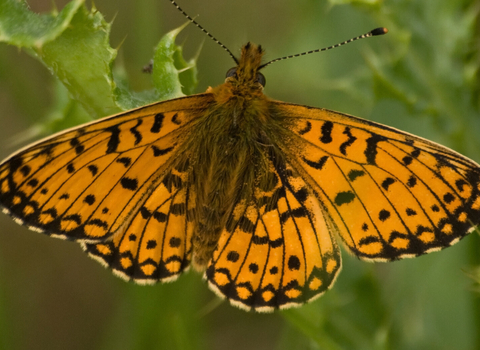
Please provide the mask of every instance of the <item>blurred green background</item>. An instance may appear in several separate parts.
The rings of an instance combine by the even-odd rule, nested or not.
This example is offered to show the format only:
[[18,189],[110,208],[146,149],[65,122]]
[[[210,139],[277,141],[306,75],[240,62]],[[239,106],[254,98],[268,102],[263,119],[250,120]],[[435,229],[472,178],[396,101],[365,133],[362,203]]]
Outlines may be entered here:
[[[455,246],[439,253],[387,264],[372,264],[356,260],[344,252],[344,267],[334,288],[316,301],[297,309],[267,314],[246,313],[217,298],[194,271],[187,272],[175,283],[152,286],[138,286],[118,279],[84,254],[77,244],[49,238],[17,225],[5,215],[0,215],[0,349],[439,349],[480,349],[480,238],[475,232]],[[332,51],[276,63],[263,71],[267,79],[266,94],[275,99],[336,110],[394,126],[448,146],[480,162],[479,63],[479,1],[453,0],[425,1],[421,0],[361,1],[335,0],[278,0],[202,1],[180,0],[178,4],[235,53],[246,40],[261,44],[267,51],[266,60],[332,45],[380,26],[389,27],[389,35],[360,41]],[[15,143],[34,125],[42,125],[55,103],[54,78],[43,65],[18,48],[0,44],[0,157],[5,157],[21,145]],[[151,77],[141,71],[153,56],[153,48],[164,34],[186,21],[167,0],[96,0],[95,5],[108,21],[113,21],[110,43],[113,48],[120,47],[115,64],[125,66],[132,88],[139,91],[152,88]],[[223,82],[225,73],[234,64],[225,52],[193,26],[188,26],[178,37],[187,58],[194,56],[203,44],[198,60],[199,92]],[[28,4],[34,12],[51,11],[51,0],[29,0]],[[67,1],[55,0],[56,6],[61,10]]]

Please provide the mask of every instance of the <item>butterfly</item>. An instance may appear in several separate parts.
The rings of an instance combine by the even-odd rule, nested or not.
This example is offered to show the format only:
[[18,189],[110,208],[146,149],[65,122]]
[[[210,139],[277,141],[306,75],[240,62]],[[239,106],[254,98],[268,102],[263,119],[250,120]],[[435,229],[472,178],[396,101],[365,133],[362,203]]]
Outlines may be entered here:
[[[480,166],[473,161],[443,146],[393,128],[334,111],[271,100],[263,92],[266,80],[260,70],[273,61],[262,64],[263,48],[249,43],[243,47],[236,66],[227,72],[225,83],[203,93],[152,104],[69,129],[28,146],[0,163],[0,206],[18,223],[53,237],[79,242],[85,251],[120,277],[142,284],[172,281],[191,266],[203,273],[212,290],[242,309],[266,312],[299,305],[315,299],[332,287],[341,268],[340,240],[353,255],[363,260],[391,261],[438,251],[459,241],[480,223]],[[386,30],[379,28],[361,37],[385,34]]]

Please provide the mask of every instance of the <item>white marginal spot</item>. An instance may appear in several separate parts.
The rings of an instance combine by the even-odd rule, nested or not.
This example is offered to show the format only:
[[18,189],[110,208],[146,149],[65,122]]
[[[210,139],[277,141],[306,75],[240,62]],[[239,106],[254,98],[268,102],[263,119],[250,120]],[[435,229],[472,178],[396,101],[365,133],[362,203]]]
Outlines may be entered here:
[[[222,299],[225,299],[226,297],[219,289],[215,284],[210,281],[208,281],[208,285],[211,290],[219,297]],[[204,276],[204,279],[206,279],[206,273]]]
[[75,240],[75,241],[87,244],[95,244],[109,242],[113,239],[100,240],[102,239],[100,239],[94,240],[90,239],[77,239],[79,240]]
[[207,281],[208,279],[206,272],[204,272],[202,276],[202,280],[203,280]]
[[180,274],[181,273],[174,275],[172,275],[172,276],[160,279],[159,281],[163,283],[170,283],[175,281],[179,278]]
[[419,256],[415,254],[402,254],[404,255],[400,255],[398,256],[399,260],[401,257],[401,259],[408,258],[406,259],[411,258],[415,258]]
[[17,217],[13,217],[13,219],[17,224],[22,225],[24,224],[24,221],[21,219]]
[[297,308],[303,305],[302,303],[294,302],[288,302],[290,303],[286,303],[282,305],[281,304],[279,308],[283,310],[285,309],[292,308]]
[[[119,270],[113,269],[112,270],[113,274],[118,277],[128,282],[132,280],[130,276],[129,276],[123,272]],[[137,282],[138,284],[138,281]]]
[[57,238],[62,240],[66,240],[67,238],[67,236],[62,234],[51,234],[50,237]]
[[239,301],[234,300],[230,299],[229,300],[230,304],[236,307],[245,311],[250,311],[252,308]]
[[261,306],[263,307],[258,307],[254,308],[255,311],[261,313],[270,313],[274,312],[275,308],[270,306]]
[[28,226],[28,230],[29,229],[33,231],[41,233],[45,232],[45,230],[41,228],[33,226]]
[[427,249],[425,252],[425,254],[429,254],[430,253],[439,251],[443,249],[442,247],[435,247],[433,248]]
[[391,260],[384,258],[373,258],[363,257],[363,256],[359,258],[363,261],[364,261],[372,263],[383,262],[383,263],[388,262],[392,261]]
[[[159,281],[152,279],[133,279],[133,280],[136,284],[143,285],[153,285],[157,283]],[[117,272],[117,270],[114,270],[114,272]],[[120,272],[119,270],[118,272]]]
[[477,226],[472,226],[474,227],[469,228],[467,231],[468,234],[476,230],[477,228]]
[[[93,254],[92,253],[88,253],[88,256],[94,260],[100,263],[103,267],[108,268],[109,268],[109,264],[101,257]],[[85,248],[81,247],[86,251],[86,245]],[[113,271],[114,273],[116,272],[114,271]]]
[[4,209],[3,207],[2,212],[8,215],[10,215],[10,213],[11,213],[9,209],[5,208]]
[[451,246],[455,244],[460,241],[460,239],[462,238],[458,237],[454,239],[448,244]]

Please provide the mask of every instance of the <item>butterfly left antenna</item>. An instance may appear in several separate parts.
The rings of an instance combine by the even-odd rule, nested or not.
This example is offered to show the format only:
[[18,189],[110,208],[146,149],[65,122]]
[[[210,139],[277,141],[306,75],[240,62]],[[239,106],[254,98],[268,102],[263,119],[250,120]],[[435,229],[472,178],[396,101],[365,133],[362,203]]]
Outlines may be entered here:
[[183,10],[174,0],[170,0],[170,1],[187,19],[206,34],[209,37],[215,42],[223,48],[232,58],[235,62],[237,64],[239,63],[237,59],[228,48],[212,35],[198,23]]

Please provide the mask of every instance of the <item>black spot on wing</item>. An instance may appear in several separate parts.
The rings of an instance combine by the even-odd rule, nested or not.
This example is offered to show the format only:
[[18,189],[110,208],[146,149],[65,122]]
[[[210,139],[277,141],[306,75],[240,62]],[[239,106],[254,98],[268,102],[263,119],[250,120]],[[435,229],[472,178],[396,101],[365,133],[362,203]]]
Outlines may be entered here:
[[405,156],[405,158],[404,156],[402,160],[404,164],[404,165],[408,166],[409,165],[412,163],[413,159],[411,156]]
[[303,135],[309,132],[310,130],[311,132],[312,126],[310,121],[307,121],[305,127],[302,129],[298,131],[299,136],[300,135]]
[[96,175],[98,172],[98,167],[95,165],[92,164],[88,166],[87,169],[91,172],[92,176],[96,176]]
[[227,260],[233,262],[234,262],[238,261],[239,257],[240,257],[238,253],[235,251],[230,251],[227,255]]
[[172,123],[176,124],[177,125],[181,125],[182,122],[181,121],[178,117],[178,115],[176,112],[173,117],[171,119]]
[[37,179],[31,179],[31,180],[27,182],[27,186],[32,187],[32,188],[36,187],[39,183]]
[[321,131],[322,135],[320,138],[320,140],[321,142],[326,144],[332,142],[331,132],[332,132],[333,127],[333,123],[329,121],[325,121],[327,122],[324,122],[321,128]]
[[412,153],[411,151],[411,155],[413,158],[417,158],[420,154],[420,150],[419,149],[415,149]]
[[126,177],[123,177],[120,182],[123,188],[134,191],[138,188],[138,181],[139,180]]
[[159,133],[163,125],[163,122],[165,117],[163,113],[157,113],[154,118],[154,122],[150,130],[153,133]]
[[147,242],[146,249],[149,250],[156,248],[157,244],[158,243],[154,240],[148,240]]
[[283,238],[278,238],[275,240],[270,240],[269,243],[270,247],[273,248],[277,248],[283,245],[284,241]]
[[450,193],[446,193],[443,197],[443,198],[445,202],[445,203],[449,204],[450,203],[455,199],[454,195]]
[[104,221],[99,219],[94,218],[94,219],[89,220],[87,224],[89,225],[93,225],[97,227],[103,228],[103,229],[107,230],[109,226],[108,226],[107,222]]
[[348,140],[341,144],[340,147],[340,152],[344,155],[346,155],[346,151],[347,147],[351,146],[356,140],[357,138],[351,134],[350,128],[348,127],[346,127],[343,133],[344,134],[348,136]]
[[161,149],[157,147],[154,145],[150,146],[152,147],[154,157],[156,157],[167,154],[170,152],[174,149],[174,147],[170,147],[165,149]]
[[301,265],[300,261],[298,257],[294,255],[291,255],[288,260],[288,266],[289,270],[299,270]]
[[460,192],[463,192],[463,189],[465,185],[469,185],[468,184],[465,180],[461,179],[457,180],[456,180],[455,184],[457,188]]
[[390,212],[384,209],[382,209],[379,213],[379,217],[380,221],[384,222],[386,220],[391,216]]
[[88,195],[84,198],[84,202],[89,205],[93,205],[95,203],[96,199],[94,195],[90,194]]
[[130,157],[121,157],[116,160],[116,162],[123,164],[126,167],[124,168],[128,168],[131,164],[132,161]]
[[340,192],[336,195],[335,200],[335,204],[338,206],[340,206],[344,204],[347,204],[353,201],[355,197],[355,195],[353,192],[349,191],[343,191],[345,192]]
[[258,264],[254,263],[251,263],[249,266],[249,271],[254,274],[256,274],[258,272],[259,268]]
[[26,165],[24,165],[21,169],[20,167],[20,172],[24,177],[28,176],[31,170],[30,166]]
[[365,175],[365,172],[362,170],[354,170],[354,169],[350,171],[347,176],[348,176],[349,181],[352,182],[356,180],[357,178]]
[[141,214],[143,219],[148,219],[152,215],[150,211],[144,206],[143,205],[140,209],[140,214]]
[[72,163],[70,163],[66,166],[68,167],[66,168],[68,173],[71,174],[75,172],[76,170]]
[[117,148],[120,143],[120,137],[119,139],[120,131],[118,125],[114,125],[105,129],[106,132],[110,132],[111,134],[109,140],[107,144],[107,149],[106,153],[111,153],[116,152]]
[[84,147],[84,146],[80,144],[79,140],[76,137],[70,140],[70,144],[74,149],[77,154],[79,154],[83,152],[85,148]]
[[82,223],[82,219],[80,215],[78,214],[71,214],[73,215],[69,215],[62,218],[62,221],[72,221],[79,225]]
[[376,134],[371,134],[373,135],[366,140],[367,146],[364,152],[366,159],[369,164],[376,165],[376,158],[377,152],[378,154],[377,147],[379,142],[386,141],[387,139],[386,137]]
[[130,128],[130,132],[131,132],[135,139],[134,145],[138,145],[142,140],[143,138],[141,134],[137,129],[143,122],[143,120],[138,118],[137,123],[134,127]]
[[414,187],[417,183],[417,179],[416,177],[412,175],[408,180],[407,182],[407,186],[410,187]]
[[171,237],[169,241],[169,246],[173,248],[177,248],[180,247],[181,243],[181,238],[177,237]]
[[417,212],[414,210],[410,208],[407,208],[406,211],[407,216],[413,216],[417,215]]
[[155,211],[153,214],[153,218],[157,221],[161,223],[166,222],[168,217],[166,214],[161,212]]
[[378,237],[372,236],[368,236],[361,239],[360,240],[358,244],[361,246],[368,245],[374,243],[380,242],[380,239]]
[[393,178],[389,177],[387,178],[383,181],[381,185],[384,190],[387,191],[389,189],[390,185],[391,185],[396,181]]
[[317,161],[312,161],[307,159],[303,157],[303,160],[306,164],[315,169],[321,170],[325,164],[329,157],[327,156],[323,156]]

